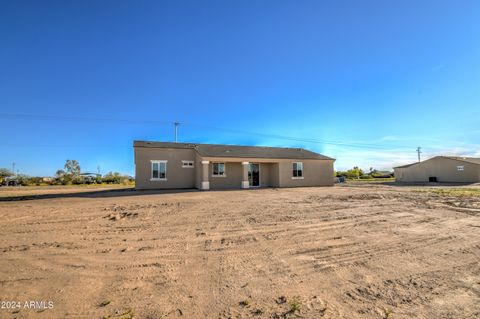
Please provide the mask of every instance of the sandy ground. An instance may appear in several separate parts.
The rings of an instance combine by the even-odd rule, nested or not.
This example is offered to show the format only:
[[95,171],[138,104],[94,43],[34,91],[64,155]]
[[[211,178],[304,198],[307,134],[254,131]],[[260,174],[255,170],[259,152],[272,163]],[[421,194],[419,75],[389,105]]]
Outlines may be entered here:
[[[84,189],[69,188],[67,192],[23,190],[19,192],[0,189],[0,301],[21,301],[21,307],[13,309],[0,309],[1,318],[314,318],[480,318],[480,197],[437,195],[417,188],[358,184],[325,188],[267,189],[241,191],[139,192],[123,190],[89,192]],[[24,305],[24,301],[53,301],[53,309],[30,309]],[[38,196],[12,199],[5,196],[25,196],[31,192]]]

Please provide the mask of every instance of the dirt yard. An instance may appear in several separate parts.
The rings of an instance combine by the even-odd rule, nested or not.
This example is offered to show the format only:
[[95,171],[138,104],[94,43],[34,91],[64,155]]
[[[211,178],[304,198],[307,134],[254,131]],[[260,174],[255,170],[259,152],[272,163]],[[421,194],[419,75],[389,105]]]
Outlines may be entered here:
[[[480,196],[470,193],[433,192],[425,188],[356,184],[326,188],[269,189],[240,191],[138,192],[127,190],[77,189],[41,191],[25,189],[20,192],[0,188],[0,301],[20,301],[19,307],[0,310],[0,318],[311,318],[480,318]],[[37,301],[37,307],[25,307],[25,301]],[[44,306],[53,303],[53,309]]]

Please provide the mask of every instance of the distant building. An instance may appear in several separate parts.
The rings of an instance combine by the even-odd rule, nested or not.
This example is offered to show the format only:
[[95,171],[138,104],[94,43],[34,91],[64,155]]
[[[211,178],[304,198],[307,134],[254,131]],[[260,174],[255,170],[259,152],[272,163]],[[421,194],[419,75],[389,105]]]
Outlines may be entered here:
[[394,173],[390,171],[380,171],[376,170],[371,174],[373,178],[390,178],[394,176]]
[[288,148],[224,145],[157,142],[134,141],[135,163],[135,183],[137,189],[197,188],[202,190],[228,188],[273,187],[323,186],[331,186],[334,182],[333,165],[334,159],[300,148]]
[[99,174],[85,172],[80,174],[80,177],[83,178],[84,182],[87,184],[95,183],[97,179],[99,176]]
[[437,182],[470,183],[480,182],[480,158],[464,157],[437,156],[424,161],[396,167],[394,169],[394,174],[397,182]]

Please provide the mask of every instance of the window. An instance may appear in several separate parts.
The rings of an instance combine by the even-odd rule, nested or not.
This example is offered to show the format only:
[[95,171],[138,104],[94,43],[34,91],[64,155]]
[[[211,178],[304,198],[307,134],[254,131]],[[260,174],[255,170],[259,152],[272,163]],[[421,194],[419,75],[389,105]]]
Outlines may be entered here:
[[225,173],[225,163],[213,163],[213,171],[212,176],[217,177],[222,177],[226,176]]
[[293,174],[292,179],[303,179],[303,163],[301,162],[294,162],[293,165]]
[[151,176],[151,180],[167,180],[166,175],[167,161],[157,160],[153,161],[151,161],[151,170],[152,174]]
[[457,171],[464,171],[464,166],[457,166]]
[[194,166],[194,161],[187,161],[183,160],[182,163],[182,167],[185,168],[193,168]]

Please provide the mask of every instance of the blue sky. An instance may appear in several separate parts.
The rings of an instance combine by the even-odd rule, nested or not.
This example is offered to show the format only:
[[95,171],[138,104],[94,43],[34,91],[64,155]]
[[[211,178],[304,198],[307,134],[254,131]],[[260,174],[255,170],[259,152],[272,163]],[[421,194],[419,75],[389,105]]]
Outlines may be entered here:
[[22,174],[51,175],[69,159],[78,159],[84,171],[117,171],[130,174],[134,172],[132,141],[136,139],[168,141],[173,139],[172,121],[180,120],[179,141],[194,142],[304,147],[337,158],[336,169],[343,169],[356,165],[386,169],[416,160],[416,146],[422,146],[424,158],[440,154],[480,156],[480,1],[440,1],[110,1],[2,1],[0,13],[0,114],[3,127],[0,139],[0,167],[10,167],[13,161]]

